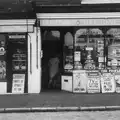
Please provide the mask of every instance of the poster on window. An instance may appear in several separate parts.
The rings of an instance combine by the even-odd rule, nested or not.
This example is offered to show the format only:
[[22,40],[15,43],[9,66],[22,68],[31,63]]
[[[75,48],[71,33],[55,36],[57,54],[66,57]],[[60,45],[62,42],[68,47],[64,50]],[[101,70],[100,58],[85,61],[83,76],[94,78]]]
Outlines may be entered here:
[[13,78],[12,89],[12,93],[17,93],[15,94],[19,93],[20,95],[20,93],[24,93],[25,77],[25,74],[13,74]]
[[110,73],[103,73],[101,76],[101,81],[102,93],[111,93],[115,92],[115,85],[114,74]]
[[120,93],[120,72],[116,72],[115,75],[115,79],[116,91],[118,93]]
[[79,51],[75,51],[74,54],[74,61],[81,61],[81,52]]
[[98,71],[91,71],[89,72],[88,73],[88,77],[87,90],[88,93],[99,93],[100,91],[100,76]]
[[73,92],[76,93],[85,93],[86,91],[87,80],[88,81],[87,75],[85,71],[86,70],[76,70],[78,71],[73,71]]
[[6,62],[4,60],[0,60],[0,80],[5,80],[6,78]]

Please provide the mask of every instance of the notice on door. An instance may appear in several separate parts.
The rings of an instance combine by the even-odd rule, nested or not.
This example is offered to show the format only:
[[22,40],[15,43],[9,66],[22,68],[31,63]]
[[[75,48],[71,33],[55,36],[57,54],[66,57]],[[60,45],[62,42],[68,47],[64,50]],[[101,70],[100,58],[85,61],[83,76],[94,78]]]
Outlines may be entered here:
[[13,74],[13,78],[12,89],[12,93],[18,93],[16,94],[20,93],[18,94],[23,93],[24,93],[24,89],[25,79],[25,74]]

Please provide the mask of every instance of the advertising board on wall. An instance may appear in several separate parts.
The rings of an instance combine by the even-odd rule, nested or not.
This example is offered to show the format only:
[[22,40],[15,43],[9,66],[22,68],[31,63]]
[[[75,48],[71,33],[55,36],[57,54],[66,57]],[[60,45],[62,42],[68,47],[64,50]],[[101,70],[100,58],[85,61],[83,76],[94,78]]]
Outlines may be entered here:
[[76,93],[85,93],[87,89],[86,90],[87,85],[86,87],[87,83],[88,80],[87,75],[85,71],[86,70],[76,70],[78,71],[74,71],[73,74],[73,92]]

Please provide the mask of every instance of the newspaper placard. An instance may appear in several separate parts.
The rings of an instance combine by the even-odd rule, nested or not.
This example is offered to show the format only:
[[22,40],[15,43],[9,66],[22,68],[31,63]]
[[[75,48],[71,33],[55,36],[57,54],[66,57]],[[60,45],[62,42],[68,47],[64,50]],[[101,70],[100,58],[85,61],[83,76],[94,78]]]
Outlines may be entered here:
[[118,93],[120,93],[120,72],[116,72],[115,75],[115,79],[116,91]]
[[101,81],[102,93],[111,93],[115,92],[115,85],[114,74],[110,73],[103,73],[103,75],[101,75]]
[[92,71],[94,72],[89,72],[88,75],[88,79],[87,88],[87,92],[90,93],[99,93],[100,91],[100,76],[98,71]]
[[25,74],[13,74],[13,78],[12,89],[12,93],[24,93],[24,89],[25,79]]
[[86,70],[75,70],[77,71],[73,71],[73,92],[76,93],[85,93],[86,91],[87,82],[88,80],[87,75],[85,71]]

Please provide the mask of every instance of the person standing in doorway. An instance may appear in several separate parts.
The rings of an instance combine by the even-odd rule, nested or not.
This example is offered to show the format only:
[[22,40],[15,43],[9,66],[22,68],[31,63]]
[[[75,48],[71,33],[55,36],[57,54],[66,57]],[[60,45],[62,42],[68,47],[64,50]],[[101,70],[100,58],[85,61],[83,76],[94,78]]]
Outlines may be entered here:
[[49,67],[49,77],[48,88],[52,88],[51,87],[55,88],[56,82],[58,80],[53,78],[59,73],[59,62],[60,64],[59,56],[57,55],[49,59],[48,65]]

